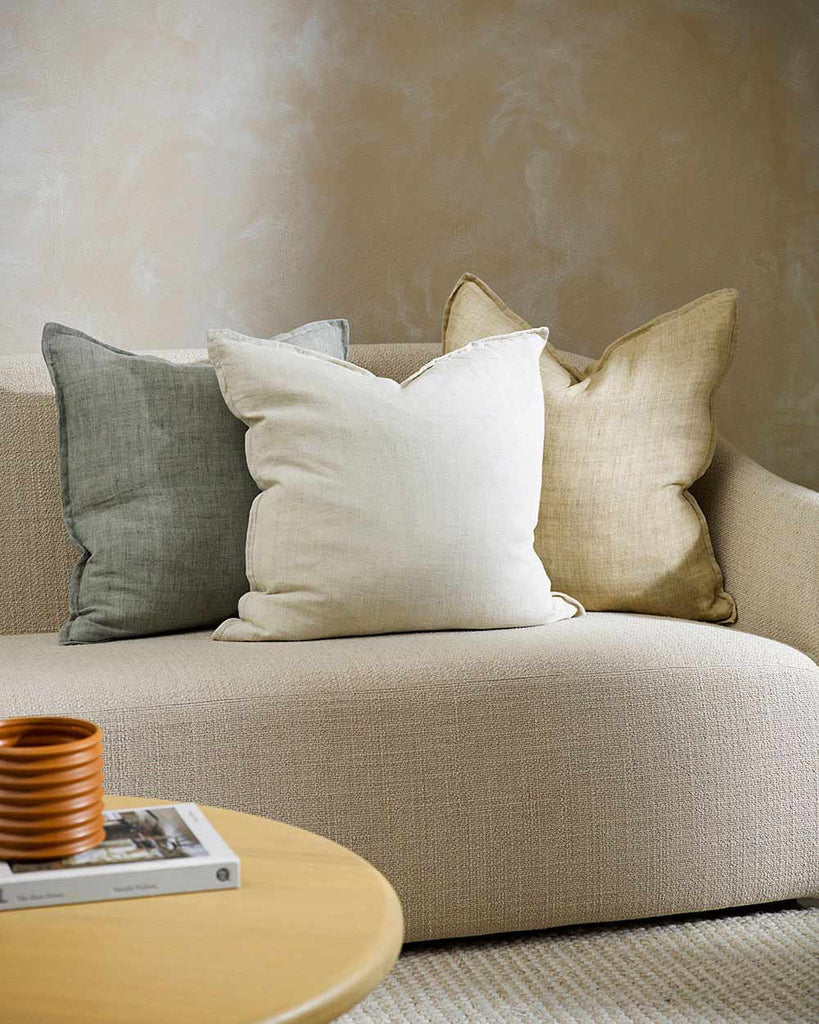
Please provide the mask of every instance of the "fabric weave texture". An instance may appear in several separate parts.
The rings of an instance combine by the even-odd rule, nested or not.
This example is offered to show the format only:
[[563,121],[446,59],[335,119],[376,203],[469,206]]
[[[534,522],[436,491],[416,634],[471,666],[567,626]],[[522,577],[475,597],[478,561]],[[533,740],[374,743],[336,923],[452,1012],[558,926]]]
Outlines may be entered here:
[[50,634],[0,637],[5,714],[74,714],[97,721],[106,733],[106,783],[112,791],[232,807],[316,831],[345,845],[375,864],[394,885],[404,907],[409,941],[694,911],[819,894],[816,836],[819,819],[819,668],[793,648],[729,629],[677,619],[592,612],[577,619],[522,629],[397,634],[287,643],[212,643],[209,631],[136,639],[127,643],[59,647]]
[[246,447],[248,466],[261,491],[251,509],[246,546],[249,590],[239,601],[239,616],[228,619],[213,634],[217,640],[304,640],[338,636],[445,629],[489,629],[543,624],[577,614],[578,603],[551,592],[549,579],[532,546],[537,515],[543,435],[543,400],[536,367],[548,332],[544,329],[478,343],[432,361],[399,385],[352,364],[284,345],[252,346],[212,334],[208,348],[227,406],[249,425]]
[[[49,323],[43,332],[43,354],[54,383],[59,417],[59,444],[63,518],[70,537],[81,553],[69,583],[69,616],[60,633],[61,642],[71,644],[104,641],[212,625],[233,612],[247,586],[244,569],[244,543],[248,513],[257,490],[245,464],[244,427],[225,408],[213,368],[202,364],[181,365],[153,356],[115,349],[71,328]],[[329,321],[305,326],[278,338],[280,343],[314,345],[343,357],[347,344],[347,322]]]
[[[628,611],[726,623],[736,621],[736,605],[724,586],[704,516],[688,489],[709,467],[717,438],[710,400],[729,366],[736,330],[736,292],[727,289],[706,296],[662,316],[612,343],[602,357],[582,372],[548,345],[540,362],[546,412],[541,503],[534,547],[549,569],[555,587],[573,594],[590,610]],[[521,329],[522,322],[482,280],[465,274],[449,298],[444,318],[444,350],[449,352],[490,334]]]
[[819,911],[785,908],[747,912],[575,928],[475,941],[408,947],[387,979],[359,1005],[338,1019],[338,1024],[655,1024],[806,1024],[819,1020],[819,989],[815,964],[819,939]]
[[[819,531],[819,494],[774,476],[724,440],[720,440],[711,466],[691,489],[707,518],[717,560],[725,574],[726,585],[739,607],[737,627],[795,646],[819,662]],[[33,633],[57,629],[68,615],[67,582],[78,557],[61,521],[55,401],[48,370],[40,356],[0,358],[0,456],[5,470],[0,476],[0,527],[16,541],[0,548],[0,576],[7,584],[0,596],[0,634]],[[440,353],[440,344],[390,343],[350,346],[351,360],[377,374],[400,382]],[[152,353],[178,365],[204,360],[208,354],[205,349],[175,349]],[[582,375],[593,360],[563,351],[558,354],[576,375]]]

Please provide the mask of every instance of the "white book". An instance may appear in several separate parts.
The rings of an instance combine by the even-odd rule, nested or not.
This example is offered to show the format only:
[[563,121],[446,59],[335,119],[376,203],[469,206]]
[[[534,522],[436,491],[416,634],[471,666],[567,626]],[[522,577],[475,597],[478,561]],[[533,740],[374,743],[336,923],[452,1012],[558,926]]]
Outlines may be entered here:
[[195,803],[179,804],[104,811],[106,839],[94,849],[73,856],[47,861],[0,861],[0,911],[65,904],[222,889],[238,888],[240,884],[240,861]]

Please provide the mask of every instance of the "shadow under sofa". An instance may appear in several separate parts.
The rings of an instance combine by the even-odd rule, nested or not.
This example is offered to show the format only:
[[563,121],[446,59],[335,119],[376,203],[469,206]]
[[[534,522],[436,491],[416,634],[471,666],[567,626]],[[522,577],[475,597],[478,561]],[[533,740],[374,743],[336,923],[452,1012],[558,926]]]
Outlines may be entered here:
[[[712,467],[695,488],[740,615],[737,628],[620,613],[596,613],[548,626],[494,631],[405,634],[277,644],[213,643],[209,631],[62,648],[53,633],[65,616],[67,574],[76,557],[60,520],[54,403],[47,372],[37,356],[0,361],[0,518],[13,541],[0,556],[0,715],[63,714],[92,718],[105,728],[107,791],[222,805],[283,820],[329,836],[366,857],[390,879],[404,904],[408,941],[680,913],[819,894],[819,667],[819,552],[819,495],[777,478],[721,442]],[[354,345],[352,358],[374,372],[401,380],[438,353],[437,345]],[[203,357],[201,350],[158,353],[179,362]]]

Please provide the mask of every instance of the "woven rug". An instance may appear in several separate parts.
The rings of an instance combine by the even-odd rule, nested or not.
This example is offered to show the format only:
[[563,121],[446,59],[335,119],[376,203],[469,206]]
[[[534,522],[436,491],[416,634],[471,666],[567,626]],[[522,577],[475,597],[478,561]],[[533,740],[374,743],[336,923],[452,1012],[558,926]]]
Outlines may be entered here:
[[791,903],[774,910],[767,908],[621,924],[572,927],[522,935],[409,946],[386,981],[361,1004],[338,1020],[344,1024],[817,1024],[819,1020],[819,909],[802,909]]

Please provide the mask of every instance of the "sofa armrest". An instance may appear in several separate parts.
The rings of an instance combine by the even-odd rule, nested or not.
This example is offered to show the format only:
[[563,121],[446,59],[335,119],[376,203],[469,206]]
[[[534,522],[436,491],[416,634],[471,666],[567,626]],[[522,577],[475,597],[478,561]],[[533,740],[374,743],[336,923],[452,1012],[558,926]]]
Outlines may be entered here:
[[784,480],[769,472],[730,444],[720,440],[711,467],[691,490],[707,519],[717,558],[724,572],[726,589],[734,596],[738,607],[737,628],[786,643],[800,650],[819,663],[819,493]]

